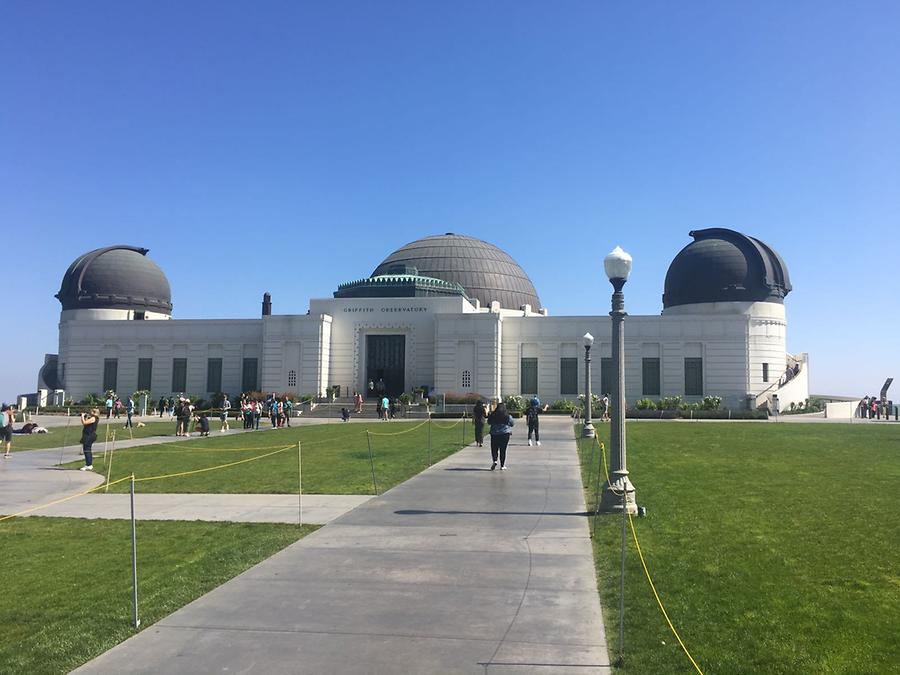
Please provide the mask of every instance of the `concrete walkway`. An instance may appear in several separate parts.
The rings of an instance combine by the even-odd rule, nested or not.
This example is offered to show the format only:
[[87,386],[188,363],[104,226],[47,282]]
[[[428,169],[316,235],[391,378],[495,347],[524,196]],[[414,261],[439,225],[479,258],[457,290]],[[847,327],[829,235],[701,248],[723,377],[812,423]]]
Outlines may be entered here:
[[187,673],[210,672],[271,673],[610,673],[571,419],[546,417],[542,421],[543,447],[528,448],[524,443],[524,429],[517,425],[510,450],[509,471],[489,471],[488,449],[469,447],[379,497],[375,498],[181,609],[77,670],[82,673]]
[[[105,478],[98,473],[56,468],[58,463],[82,460],[79,445],[18,452],[9,460],[0,459],[0,514],[16,513],[78,494],[102,484]],[[298,495],[222,494],[139,494],[135,498],[136,517],[140,520],[185,520],[296,523],[299,518]],[[93,493],[37,510],[25,515],[87,518],[130,519],[130,499],[129,495]],[[369,500],[370,496],[344,495],[303,495],[303,523],[308,524],[325,524]],[[161,443],[184,442],[190,438],[169,436],[126,440],[117,443],[117,450]],[[225,435],[246,433],[242,431],[230,431]]]

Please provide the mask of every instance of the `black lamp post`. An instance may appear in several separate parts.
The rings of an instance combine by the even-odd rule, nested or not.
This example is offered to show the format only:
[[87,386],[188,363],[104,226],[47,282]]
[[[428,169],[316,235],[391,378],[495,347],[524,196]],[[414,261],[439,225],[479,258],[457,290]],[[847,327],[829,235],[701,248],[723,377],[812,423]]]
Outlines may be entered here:
[[586,333],[583,337],[583,341],[585,350],[585,393],[584,424],[582,434],[582,438],[595,438],[595,430],[592,423],[592,409],[591,376],[591,363],[590,352],[594,339],[590,333]]
[[615,370],[614,386],[612,400],[613,410],[610,432],[610,476],[604,487],[601,499],[601,511],[621,511],[623,507],[623,491],[625,496],[625,508],[628,513],[636,513],[635,489],[629,478],[626,460],[624,350],[624,320],[627,315],[624,308],[624,295],[622,290],[630,274],[632,263],[632,257],[618,246],[604,259],[605,271],[614,289],[612,297],[612,359]]

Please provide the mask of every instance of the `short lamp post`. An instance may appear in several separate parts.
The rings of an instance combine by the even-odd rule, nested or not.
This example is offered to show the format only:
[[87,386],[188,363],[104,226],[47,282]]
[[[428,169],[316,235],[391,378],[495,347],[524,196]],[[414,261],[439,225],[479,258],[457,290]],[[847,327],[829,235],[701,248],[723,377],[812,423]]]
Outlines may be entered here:
[[624,309],[624,295],[622,290],[629,276],[632,265],[632,257],[618,246],[604,258],[605,271],[614,289],[612,297],[612,360],[615,371],[612,400],[613,412],[610,428],[610,474],[603,488],[600,507],[603,512],[621,512],[623,505],[623,492],[625,497],[624,501],[626,512],[636,514],[635,489],[629,478],[626,459],[624,353],[624,320],[627,315]]
[[583,337],[583,341],[585,350],[585,387],[584,422],[582,434],[582,438],[595,438],[595,430],[592,423],[591,365],[590,352],[594,339],[590,333],[586,333]]

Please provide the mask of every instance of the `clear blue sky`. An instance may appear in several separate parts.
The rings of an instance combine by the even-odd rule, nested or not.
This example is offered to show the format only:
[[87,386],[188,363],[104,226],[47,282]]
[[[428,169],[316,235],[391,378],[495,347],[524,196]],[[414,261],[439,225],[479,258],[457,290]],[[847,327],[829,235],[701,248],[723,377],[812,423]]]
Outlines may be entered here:
[[551,314],[606,314],[610,291],[601,258],[618,243],[636,259],[625,297],[631,314],[658,314],[666,267],[696,228],[730,227],[758,237],[780,251],[789,267],[795,291],[787,298],[789,351],[809,351],[814,392],[857,394],[876,392],[887,375],[900,376],[897,264],[900,245],[900,4],[894,2],[397,2],[47,2],[19,0],[0,3],[0,217],[4,302],[0,398],[34,390],[44,352],[57,352],[58,302],[53,298],[67,265],[82,252],[114,242],[146,246],[171,280],[176,317],[256,317],[262,292],[271,291],[276,313],[305,313],[309,297],[328,297],[341,282],[365,276],[391,251],[420,236],[451,231],[480,237],[505,249],[527,270]]

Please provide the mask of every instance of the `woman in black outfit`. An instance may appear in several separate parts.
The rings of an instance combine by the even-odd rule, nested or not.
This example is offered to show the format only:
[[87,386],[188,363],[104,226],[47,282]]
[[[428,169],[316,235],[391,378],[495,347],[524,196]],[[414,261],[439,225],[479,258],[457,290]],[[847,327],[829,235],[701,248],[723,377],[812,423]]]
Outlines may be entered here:
[[92,446],[97,438],[97,429],[100,420],[99,415],[99,409],[95,408],[89,413],[81,413],[82,433],[81,441],[86,465],[80,469],[82,471],[93,470],[92,461]]
[[506,455],[512,429],[514,422],[502,401],[486,419],[490,425],[492,462],[491,471],[495,470],[497,466],[498,456],[501,470],[506,470]]
[[475,405],[472,412],[475,432],[475,440],[478,447],[483,447],[484,425],[486,417],[486,410],[482,401],[480,399]]

